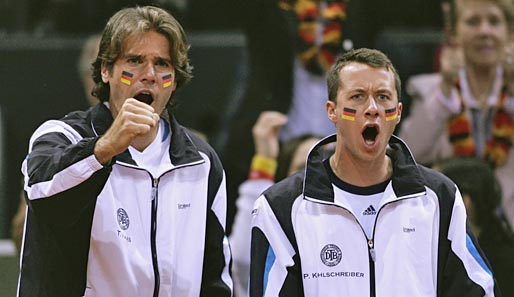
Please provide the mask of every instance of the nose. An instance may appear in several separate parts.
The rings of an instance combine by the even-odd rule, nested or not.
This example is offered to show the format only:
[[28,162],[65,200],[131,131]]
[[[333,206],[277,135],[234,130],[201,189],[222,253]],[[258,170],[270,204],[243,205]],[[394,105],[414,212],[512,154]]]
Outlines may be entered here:
[[144,66],[143,70],[142,81],[145,81],[151,83],[155,83],[156,79],[156,72],[153,64],[151,63],[146,63]]
[[378,106],[376,100],[371,95],[368,100],[368,103],[366,107],[365,114],[367,116],[374,117],[378,116]]
[[493,25],[487,20],[482,20],[480,23],[479,27],[478,29],[481,34],[489,34],[491,33],[493,29]]

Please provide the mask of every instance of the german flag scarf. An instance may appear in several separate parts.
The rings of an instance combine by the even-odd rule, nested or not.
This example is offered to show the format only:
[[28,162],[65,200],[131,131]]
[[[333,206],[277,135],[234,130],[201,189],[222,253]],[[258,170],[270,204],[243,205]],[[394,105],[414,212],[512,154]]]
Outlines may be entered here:
[[[294,12],[297,22],[297,39],[298,43],[297,56],[308,71],[317,74],[322,74],[326,72],[335,61],[337,56],[342,52],[342,33],[344,21],[346,20],[346,13],[349,0],[279,0],[279,6],[281,9]],[[318,36],[321,32],[321,40],[317,41]]]
[[[491,163],[493,167],[498,167],[505,164],[510,150],[512,146],[512,138],[514,135],[514,123],[510,114],[506,111],[505,107],[507,94],[505,85],[500,92],[500,97],[493,111],[491,135],[487,141],[484,152],[480,152],[483,158]],[[460,84],[456,84],[456,88],[458,92],[461,106],[460,113],[448,120],[448,127],[450,142],[452,144],[455,156],[469,157],[476,156],[475,145],[472,135],[471,123],[466,112]]]

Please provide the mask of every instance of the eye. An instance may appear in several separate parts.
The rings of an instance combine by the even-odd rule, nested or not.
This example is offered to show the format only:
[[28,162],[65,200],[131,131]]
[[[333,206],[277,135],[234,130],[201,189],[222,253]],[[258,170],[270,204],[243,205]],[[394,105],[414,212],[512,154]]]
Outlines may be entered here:
[[360,100],[364,98],[364,95],[359,93],[360,94],[355,94],[350,97],[351,100]]
[[480,23],[480,18],[475,16],[473,17],[471,17],[465,20],[465,23],[469,26],[474,27],[479,25]]
[[167,67],[171,64],[170,63],[163,59],[159,59],[156,63],[157,66]]
[[497,26],[501,24],[502,22],[502,21],[499,17],[495,16],[490,16],[488,20],[490,25],[493,26]]
[[379,94],[377,97],[377,99],[385,101],[385,100],[389,100],[390,98],[388,95],[384,94]]
[[173,66],[170,60],[166,58],[165,58],[160,57],[155,59],[154,64],[156,68],[159,72],[169,72],[172,70]]
[[140,57],[133,56],[135,57],[128,57],[127,60],[128,63],[134,65],[139,64],[141,60]]

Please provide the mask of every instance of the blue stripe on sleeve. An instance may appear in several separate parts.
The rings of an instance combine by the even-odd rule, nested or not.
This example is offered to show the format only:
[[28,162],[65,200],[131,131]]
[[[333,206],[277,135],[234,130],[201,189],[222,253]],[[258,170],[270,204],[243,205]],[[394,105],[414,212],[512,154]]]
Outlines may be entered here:
[[264,287],[263,293],[265,293],[267,286],[268,279],[269,273],[275,261],[275,257],[276,258],[273,250],[271,246],[269,246],[266,258],[265,268],[264,270],[263,289]]
[[473,242],[468,234],[466,234],[466,245],[468,250],[473,257],[486,272],[492,277],[492,273],[491,271],[486,264],[484,260],[481,256]]

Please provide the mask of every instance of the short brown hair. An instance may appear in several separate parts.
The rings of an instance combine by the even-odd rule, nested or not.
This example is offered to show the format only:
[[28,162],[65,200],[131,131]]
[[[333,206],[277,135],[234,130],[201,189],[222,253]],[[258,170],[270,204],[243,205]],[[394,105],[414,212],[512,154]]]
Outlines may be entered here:
[[124,44],[127,38],[135,34],[154,31],[163,35],[168,39],[170,46],[170,57],[176,73],[176,88],[178,89],[192,78],[192,70],[187,53],[189,49],[189,45],[186,42],[184,30],[177,20],[173,16],[163,9],[151,6],[125,8],[119,11],[110,18],[102,34],[97,58],[93,65],[93,78],[96,84],[93,91],[93,95],[97,97],[102,101],[108,101],[110,94],[110,84],[102,82],[101,71],[102,62],[110,71],[121,53]]
[[354,62],[368,65],[374,68],[384,68],[393,73],[395,81],[395,86],[397,94],[398,100],[400,99],[401,89],[401,80],[395,68],[387,56],[378,50],[365,48],[361,48],[355,50],[349,51],[337,59],[337,60],[330,69],[327,75],[327,81],[329,100],[336,103],[337,95],[341,81],[339,76],[341,69],[350,63]]

